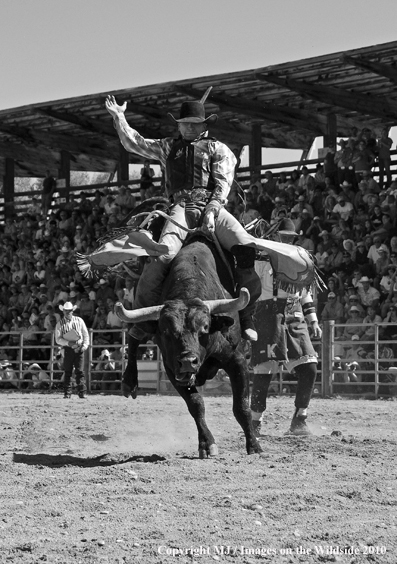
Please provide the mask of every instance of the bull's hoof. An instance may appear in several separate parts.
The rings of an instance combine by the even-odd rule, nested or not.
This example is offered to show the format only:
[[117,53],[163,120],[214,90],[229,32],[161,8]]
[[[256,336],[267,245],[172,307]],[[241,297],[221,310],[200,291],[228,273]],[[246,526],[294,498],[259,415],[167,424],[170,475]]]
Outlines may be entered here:
[[306,423],[306,416],[296,416],[292,419],[290,427],[286,434],[286,435],[301,436],[312,436],[312,433]]
[[131,396],[133,400],[137,398],[138,386],[137,384],[132,387],[123,382],[122,383],[121,387],[122,395],[127,398]]
[[255,443],[250,443],[252,444],[247,445],[247,453],[248,455],[257,454],[263,452],[263,450],[258,441],[255,441]]
[[199,458],[201,459],[205,459],[214,456],[218,456],[219,453],[218,448],[216,444],[212,444],[208,449],[204,448],[200,448],[199,451]]

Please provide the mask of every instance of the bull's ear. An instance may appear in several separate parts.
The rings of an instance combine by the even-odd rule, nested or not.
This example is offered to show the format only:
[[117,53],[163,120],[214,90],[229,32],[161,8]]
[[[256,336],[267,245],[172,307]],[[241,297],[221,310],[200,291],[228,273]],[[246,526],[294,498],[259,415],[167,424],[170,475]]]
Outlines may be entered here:
[[213,333],[217,331],[225,332],[228,328],[234,324],[234,319],[231,317],[223,315],[212,315],[211,318],[211,323],[209,333]]

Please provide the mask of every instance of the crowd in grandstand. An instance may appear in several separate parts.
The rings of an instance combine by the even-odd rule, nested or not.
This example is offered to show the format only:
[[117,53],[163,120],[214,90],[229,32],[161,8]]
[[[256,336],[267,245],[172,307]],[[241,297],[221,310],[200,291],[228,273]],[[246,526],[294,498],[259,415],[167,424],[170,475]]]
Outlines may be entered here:
[[[320,320],[334,319],[338,323],[347,323],[348,327],[338,333],[338,338],[374,339],[371,323],[395,321],[397,317],[397,182],[391,178],[390,151],[392,144],[386,129],[377,140],[366,130],[353,130],[349,139],[339,141],[338,148],[332,148],[312,173],[305,165],[299,170],[274,174],[268,169],[263,176],[254,171],[249,187],[244,190],[237,188],[231,192],[227,208],[245,225],[259,217],[271,224],[285,217],[291,218],[299,235],[295,243],[310,251],[316,258],[317,264],[326,277],[327,289],[317,294],[318,315]],[[68,201],[58,209],[44,213],[42,203],[34,197],[25,214],[6,218],[0,243],[0,346],[17,345],[22,331],[25,346],[50,343],[52,333],[59,316],[58,305],[70,300],[77,308],[75,313],[83,318],[89,328],[105,330],[96,339],[105,348],[120,340],[119,334],[108,332],[123,325],[114,312],[114,303],[120,299],[128,309],[133,306],[136,278],[125,275],[105,276],[98,281],[84,278],[77,268],[73,253],[91,253],[96,245],[96,240],[118,224],[136,205],[136,199],[129,189],[121,186],[115,194],[106,189],[91,194],[81,193],[77,198],[71,193]],[[46,350],[32,349],[31,359],[45,360]],[[389,328],[382,330],[386,338],[396,338],[397,329]],[[18,349],[8,349],[7,357],[12,360],[16,359]],[[153,174],[148,161],[142,174],[147,170],[148,183]],[[381,175],[374,178],[373,165],[379,164]],[[29,358],[29,348],[24,354]]]

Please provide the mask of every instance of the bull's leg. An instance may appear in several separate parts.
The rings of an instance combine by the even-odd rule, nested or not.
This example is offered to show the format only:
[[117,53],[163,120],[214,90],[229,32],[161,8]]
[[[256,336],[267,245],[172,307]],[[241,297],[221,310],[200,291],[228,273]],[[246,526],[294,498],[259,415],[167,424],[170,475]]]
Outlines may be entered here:
[[262,452],[262,449],[255,435],[252,423],[251,413],[249,408],[247,384],[248,380],[246,376],[247,369],[245,360],[241,354],[235,354],[232,358],[224,367],[230,378],[233,396],[233,412],[236,419],[242,428],[246,438],[246,449],[248,454],[252,454]]
[[133,335],[128,334],[128,358],[127,365],[122,378],[122,382],[121,386],[122,390],[122,394],[127,398],[130,396],[135,400],[137,396],[138,386],[138,377],[137,356],[138,348],[141,342],[141,341],[132,336]]
[[199,458],[206,458],[218,455],[218,449],[213,436],[207,425],[205,418],[205,405],[202,397],[194,386],[190,388],[178,385],[172,375],[167,371],[168,376],[176,390],[184,400],[188,408],[189,412],[195,421],[198,432],[198,442]]

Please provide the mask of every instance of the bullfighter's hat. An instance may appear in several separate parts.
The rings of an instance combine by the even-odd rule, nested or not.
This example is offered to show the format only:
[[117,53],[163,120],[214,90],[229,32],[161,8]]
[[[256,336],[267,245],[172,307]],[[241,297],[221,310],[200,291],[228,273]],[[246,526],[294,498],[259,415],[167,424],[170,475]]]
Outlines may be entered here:
[[287,218],[283,218],[279,224],[278,231],[278,233],[288,235],[298,235],[295,230],[295,226],[291,219]]

